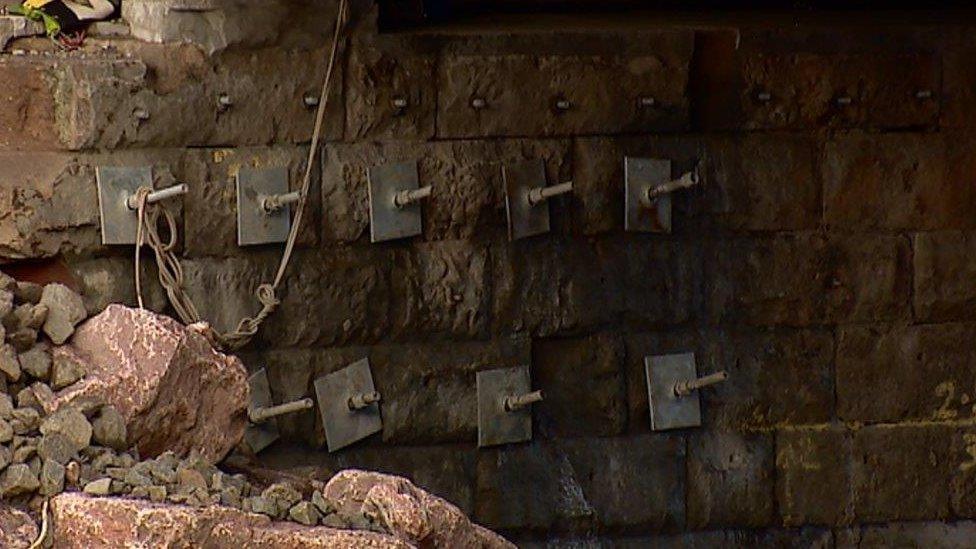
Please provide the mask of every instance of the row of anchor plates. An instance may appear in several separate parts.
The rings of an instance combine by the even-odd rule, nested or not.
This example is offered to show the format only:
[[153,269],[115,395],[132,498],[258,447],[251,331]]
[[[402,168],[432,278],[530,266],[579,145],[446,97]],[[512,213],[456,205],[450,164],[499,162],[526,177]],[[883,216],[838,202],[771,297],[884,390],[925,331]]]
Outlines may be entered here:
[[[241,169],[236,178],[238,242],[241,246],[285,242],[290,230],[290,205],[301,200],[300,191],[289,191],[288,169],[282,167],[266,169]],[[420,186],[416,162],[397,162],[371,167],[368,176],[371,242],[379,242],[419,235],[422,231],[421,202],[432,195],[432,186]],[[671,206],[670,193],[696,185],[699,181],[697,169],[672,180],[670,160],[626,157],[625,162],[625,230],[639,232],[671,232]],[[538,159],[503,165],[509,238],[515,240],[545,233],[551,229],[547,199],[574,191],[571,181],[548,186],[544,161]],[[97,180],[103,244],[135,244],[137,221],[134,198],[137,189],[144,186],[152,188],[153,180],[151,167],[98,167]],[[188,186],[181,184],[152,192],[147,201],[153,203],[185,194]]]
[[[381,395],[375,388],[368,358],[364,358],[342,369],[316,379],[314,383],[315,399],[303,398],[274,406],[266,370],[262,369],[250,376],[250,402],[248,413],[251,424],[245,433],[245,442],[253,452],[258,453],[279,439],[279,431],[273,418],[286,414],[300,412],[313,408],[316,402],[330,452],[340,449],[382,430]],[[532,390],[529,366],[478,371],[476,379],[478,412],[478,447],[486,447],[527,441],[532,439],[531,405],[544,399],[542,390]],[[728,376],[724,370],[698,378],[694,353],[644,357],[652,429],[656,431],[701,426],[701,416],[698,390],[725,380]]]

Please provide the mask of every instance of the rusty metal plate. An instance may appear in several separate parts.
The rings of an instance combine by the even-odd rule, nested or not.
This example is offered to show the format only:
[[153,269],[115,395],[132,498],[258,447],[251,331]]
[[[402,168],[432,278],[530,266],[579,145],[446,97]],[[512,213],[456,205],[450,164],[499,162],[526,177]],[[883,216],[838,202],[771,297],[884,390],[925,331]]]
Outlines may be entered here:
[[[274,443],[280,437],[276,419],[272,418],[261,423],[251,423],[245,432],[244,438],[245,442],[252,452],[257,453]],[[255,410],[272,406],[272,396],[266,370],[262,368],[250,376],[248,380],[250,391],[249,396],[248,417]]]
[[148,166],[141,167],[96,167],[96,180],[98,193],[102,243],[106,245],[135,245],[138,220],[137,212],[129,208],[126,202],[142,186],[153,187],[152,169]]
[[655,356],[646,356],[644,360],[650,408],[651,428],[655,431],[701,426],[700,398],[697,391],[687,396],[677,396],[674,391],[675,384],[680,381],[697,379],[696,365],[694,352]]
[[379,402],[358,410],[350,410],[348,403],[349,398],[357,394],[375,392],[368,358],[364,358],[343,369],[319,378],[314,382],[315,391],[329,451],[333,452],[365,438],[382,430]]
[[503,166],[503,173],[506,195],[506,209],[508,220],[508,231],[510,240],[516,240],[550,232],[550,222],[548,200],[532,205],[529,201],[529,191],[535,188],[546,187],[547,183],[544,160],[538,159]]
[[671,233],[671,196],[665,195],[657,198],[654,203],[655,207],[649,208],[643,206],[640,197],[645,196],[649,189],[668,182],[671,178],[671,160],[626,157],[624,161],[625,165],[625,230],[633,232]]
[[478,446],[485,447],[532,440],[532,423],[531,406],[513,411],[506,411],[504,403],[506,397],[524,394],[531,391],[530,371],[528,365],[511,368],[497,369],[478,372],[476,378],[478,402]]
[[416,162],[399,162],[371,167],[368,176],[369,182],[370,226],[371,242],[379,242],[415,236],[422,233],[422,203],[418,202],[399,207],[393,203],[397,192],[405,190],[415,190],[420,187]]
[[290,229],[290,207],[286,205],[273,212],[266,212],[262,207],[262,199],[269,196],[284,194],[289,192],[288,170],[284,167],[265,169],[254,169],[242,168],[236,176],[237,198],[237,237],[239,246],[286,242]]

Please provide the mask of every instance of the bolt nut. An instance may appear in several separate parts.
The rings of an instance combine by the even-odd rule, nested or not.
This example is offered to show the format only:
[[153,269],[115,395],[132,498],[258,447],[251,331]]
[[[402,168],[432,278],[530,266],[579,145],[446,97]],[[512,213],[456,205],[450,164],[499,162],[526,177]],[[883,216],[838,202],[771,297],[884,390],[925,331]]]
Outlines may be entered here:
[[571,102],[566,99],[560,99],[556,101],[555,105],[558,110],[564,111],[569,110],[572,106]]
[[920,90],[915,93],[915,97],[920,100],[925,100],[930,99],[934,96],[932,90],[924,89],[926,90]]
[[401,97],[397,97],[393,99],[392,103],[394,107],[399,110],[402,110],[407,108],[409,104],[406,98]]
[[222,109],[222,110],[227,109],[233,106],[233,101],[228,94],[221,94],[218,98],[218,107]]
[[486,107],[487,103],[485,99],[481,98],[474,98],[471,102],[472,108],[477,109],[482,109]]
[[835,101],[838,106],[848,106],[853,103],[853,99],[849,96],[840,96]]
[[313,108],[319,106],[319,99],[317,96],[310,94],[306,94],[303,98],[303,104],[308,108]]
[[771,101],[772,97],[770,92],[766,91],[758,91],[755,96],[756,100],[761,103],[766,103]]
[[140,108],[136,108],[132,114],[137,120],[144,121],[148,120],[150,118],[150,114],[147,110]]
[[640,97],[638,101],[638,105],[643,108],[650,108],[656,106],[656,102],[655,98],[648,96],[643,96],[645,97]]

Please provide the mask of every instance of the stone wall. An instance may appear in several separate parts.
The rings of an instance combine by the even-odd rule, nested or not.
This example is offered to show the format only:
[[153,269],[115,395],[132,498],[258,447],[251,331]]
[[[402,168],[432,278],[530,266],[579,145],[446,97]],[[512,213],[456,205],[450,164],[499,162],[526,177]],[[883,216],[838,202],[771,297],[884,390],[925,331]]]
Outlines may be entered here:
[[[965,27],[704,26],[639,23],[485,31],[376,34],[374,6],[360,0],[334,100],[309,215],[277,311],[242,357],[251,368],[267,366],[276,400],[311,396],[313,379],[368,355],[383,399],[383,433],[331,456],[314,413],[280,419],[284,439],[261,457],[270,466],[301,469],[324,478],[340,467],[357,466],[403,474],[457,504],[477,521],[526,544],[578,540],[615,547],[765,545],[804,546],[963,543],[976,535],[976,355],[969,343],[976,333],[976,170],[974,41]],[[297,187],[315,114],[301,100],[320,85],[334,5],[297,1],[165,13],[169,0],[124,0],[131,30],[98,29],[83,53],[0,55],[0,255],[5,261],[52,259],[66,265],[94,311],[113,301],[134,302],[131,249],[100,246],[94,166],[152,164],[160,184],[182,181],[191,187],[179,213],[187,285],[204,315],[223,330],[257,308],[252,292],[272,275],[280,249],[274,246],[242,249],[235,245],[234,175],[241,166],[289,166]],[[701,371],[729,370],[731,380],[703,393],[703,428],[651,433],[642,361],[645,355],[694,350]],[[547,397],[535,410],[533,443],[478,450],[475,371],[531,363],[533,382]],[[636,235],[623,232],[623,156],[672,158],[678,171],[702,161],[704,184],[675,198],[672,235]],[[391,160],[418,160],[421,181],[434,186],[418,239],[370,245],[365,177],[368,166]],[[529,158],[544,158],[551,182],[573,179],[577,191],[552,201],[553,233],[513,244],[506,237],[500,164]],[[153,284],[148,303],[165,311],[164,294]],[[44,41],[17,40],[12,49],[44,49]],[[51,265],[34,262],[20,269],[33,277]],[[232,96],[232,108],[218,112],[218,95]],[[566,113],[553,108],[557,97],[572,101]],[[490,107],[473,111],[471,98],[484,97]],[[392,99],[407,98],[408,108],[398,114]],[[654,107],[640,107],[639,97],[654,97]]]

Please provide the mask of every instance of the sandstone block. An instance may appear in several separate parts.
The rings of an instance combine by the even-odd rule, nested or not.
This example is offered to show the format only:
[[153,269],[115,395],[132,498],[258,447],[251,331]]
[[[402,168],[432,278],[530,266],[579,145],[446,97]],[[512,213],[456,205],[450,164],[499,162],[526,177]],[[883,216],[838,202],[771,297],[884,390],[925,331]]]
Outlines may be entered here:
[[111,305],[102,313],[80,326],[72,341],[71,350],[89,359],[88,374],[83,380],[59,393],[60,406],[74,401],[95,400],[114,406],[126,420],[129,442],[138,447],[142,455],[154,456],[168,449],[184,455],[195,449],[205,459],[217,462],[241,439],[246,423],[243,413],[247,405],[247,388],[245,371],[239,359],[221,354],[214,350],[204,336],[187,329],[174,320],[146,311]]
[[[209,149],[184,156],[184,171],[191,183],[184,205],[185,255],[189,257],[224,256],[238,255],[242,250],[237,243],[237,211],[236,178],[242,169],[285,168],[292,191],[300,189],[308,154],[307,147],[278,146],[274,147],[243,147],[224,149]],[[320,213],[319,165],[312,170],[309,197],[306,204],[298,240],[300,246],[314,245],[317,241]]]
[[909,314],[910,266],[908,241],[896,236],[823,237],[817,234],[797,233],[791,235],[723,241],[715,250],[707,249],[706,275],[712,281],[707,291],[709,314],[714,320],[754,324],[802,326],[825,323],[907,318]]
[[544,400],[534,406],[536,413],[546,418],[544,437],[611,436],[620,434],[626,426],[627,414],[627,401],[623,368],[624,352],[622,340],[612,334],[605,333],[578,339],[549,339],[535,340],[532,345],[533,387],[544,390]]
[[[583,54],[460,53],[446,57],[439,66],[439,89],[437,121],[437,135],[441,137],[473,137],[480,136],[592,134],[681,129],[687,122],[686,90],[692,47],[689,33],[677,31],[660,33],[650,40],[660,47],[649,53],[625,52],[587,55]],[[474,98],[484,99],[483,108],[471,105]],[[641,98],[653,99],[653,104],[642,104]],[[616,82],[616,86],[606,86],[606,82]]]
[[[389,162],[417,161],[419,181],[434,188],[424,207],[424,235],[427,240],[471,239],[484,242],[487,235],[504,235],[504,199],[501,168],[502,163],[538,158],[545,160],[548,180],[552,185],[569,177],[570,143],[560,140],[513,140],[455,141],[420,144],[403,142],[385,143],[328,144],[323,152],[322,165],[322,208],[332,213],[328,220],[323,219],[323,233],[325,242],[351,242],[360,240],[367,234],[368,224],[367,173],[371,166]],[[558,216],[553,217],[558,224]]]
[[831,227],[848,230],[899,229],[931,230],[973,228],[976,209],[976,191],[973,187],[971,172],[972,161],[965,152],[971,148],[971,140],[958,136],[944,136],[936,134],[864,134],[856,133],[828,141],[825,147],[823,165],[825,222]]
[[[16,259],[49,257],[67,251],[89,251],[100,245],[98,229],[98,207],[93,170],[70,155],[55,153],[0,153],[0,203],[14,205],[0,222],[0,258]],[[50,145],[38,145],[38,148],[49,149]]]
[[838,416],[846,421],[879,422],[897,422],[909,420],[952,420],[972,417],[972,392],[976,379],[969,365],[974,361],[972,348],[958,343],[976,337],[976,324],[949,324],[908,326],[883,324],[845,327],[838,330],[836,375]]
[[952,522],[934,521],[926,522],[894,522],[885,524],[865,525],[837,531],[836,538],[836,547],[843,549],[858,547],[910,547],[943,547],[960,548],[968,546],[976,533],[976,521],[956,521]]
[[435,50],[420,41],[405,37],[380,34],[361,39],[355,43],[349,54],[348,84],[349,90],[346,99],[346,140],[355,140],[367,138],[428,139],[433,137],[436,106]]
[[461,546],[495,548],[514,546],[500,536],[470,521],[454,506],[417,488],[408,480],[392,476],[355,470],[341,472],[331,479],[323,490],[324,497],[335,502],[338,515],[364,514],[385,527],[398,539],[410,544],[421,544],[432,547],[448,547]]
[[806,525],[819,524],[831,526],[848,523],[851,519],[851,469],[850,465],[851,447],[851,434],[842,428],[812,427],[780,430],[776,432],[776,492],[779,511],[786,525]]
[[[659,529],[680,528],[684,523],[684,484],[685,452],[682,440],[665,435],[647,435],[633,438],[585,438],[553,443],[536,443],[515,447],[482,450],[479,455],[476,517],[492,528],[539,531],[592,529],[601,524],[614,527],[635,527]],[[638,494],[654,494],[645,500],[647,505],[634,507],[629,504]]]
[[711,431],[698,433],[689,442],[688,491],[688,525],[695,528],[728,526],[759,527],[769,526],[773,522],[774,506],[774,453],[772,438],[761,434],[747,435],[730,432]]
[[645,356],[695,351],[699,375],[725,368],[730,374],[729,380],[702,391],[703,424],[730,430],[753,430],[785,425],[799,425],[829,421],[832,415],[834,392],[831,374],[834,354],[833,333],[828,329],[802,330],[756,331],[736,329],[716,330],[678,331],[631,335],[626,338],[626,365],[629,406],[630,430],[642,432],[650,428],[649,412],[644,361]]
[[913,237],[914,263],[914,309],[920,320],[931,322],[976,319],[976,290],[971,282],[976,274],[976,268],[971,260],[976,249],[976,233],[950,231],[952,232],[917,232]]
[[590,244],[549,238],[527,241],[518,247],[504,246],[492,248],[493,312],[493,333],[524,333],[539,337],[579,332],[608,321],[613,313],[605,304],[612,301],[611,290],[604,285],[605,279],[598,267],[604,264],[600,251]]
[[906,425],[866,427],[854,433],[852,467],[854,513],[857,522],[872,522],[945,519],[949,514],[950,480],[954,466],[951,459],[952,431],[950,427],[937,425],[923,426]]
[[[741,68],[743,81],[741,105],[745,118],[745,127],[750,129],[840,127],[900,128],[934,125],[938,122],[941,72],[939,58],[930,54],[867,54],[761,53],[745,56]],[[849,104],[837,102],[842,98],[849,98]],[[770,94],[768,100],[761,97],[762,93]]]

